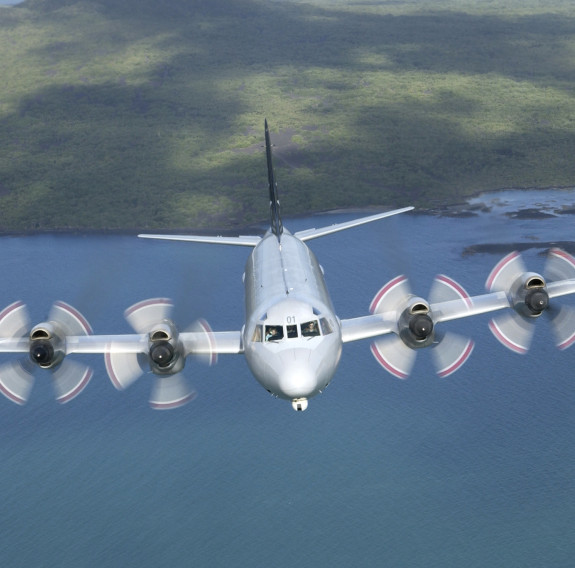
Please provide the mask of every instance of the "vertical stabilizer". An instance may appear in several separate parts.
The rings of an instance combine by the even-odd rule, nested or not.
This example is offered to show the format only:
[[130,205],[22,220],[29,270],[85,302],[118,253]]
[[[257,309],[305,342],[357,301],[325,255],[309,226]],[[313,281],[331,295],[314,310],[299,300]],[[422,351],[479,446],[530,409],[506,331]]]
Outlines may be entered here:
[[272,157],[271,144],[268,126],[266,118],[265,123],[265,135],[266,151],[268,174],[270,205],[271,229],[272,231],[279,239],[283,231],[283,227],[280,212],[280,205],[278,197],[277,182],[276,184],[272,161]]

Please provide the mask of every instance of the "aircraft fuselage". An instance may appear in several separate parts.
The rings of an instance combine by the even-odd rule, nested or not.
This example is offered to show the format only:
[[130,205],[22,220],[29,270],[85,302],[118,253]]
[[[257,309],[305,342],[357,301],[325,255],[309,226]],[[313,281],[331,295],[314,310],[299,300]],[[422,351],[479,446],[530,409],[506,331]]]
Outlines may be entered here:
[[340,358],[342,345],[340,324],[336,316],[326,287],[322,270],[313,252],[298,238],[284,230],[279,241],[276,235],[269,231],[251,253],[246,265],[244,276],[246,320],[243,337],[246,360],[251,371],[260,384],[275,396],[293,401],[309,399],[319,393],[328,385],[336,370]]

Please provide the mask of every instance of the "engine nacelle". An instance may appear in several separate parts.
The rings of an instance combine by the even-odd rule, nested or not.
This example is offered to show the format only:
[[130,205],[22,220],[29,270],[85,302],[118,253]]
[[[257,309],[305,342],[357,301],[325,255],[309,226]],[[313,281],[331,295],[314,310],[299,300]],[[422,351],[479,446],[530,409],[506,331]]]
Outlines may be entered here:
[[61,363],[65,356],[65,333],[53,322],[44,322],[34,327],[30,333],[30,340],[29,355],[31,360],[40,367],[46,369],[52,368]]
[[[438,275],[435,279],[429,295],[429,302],[412,294],[406,277],[402,275],[393,279],[382,287],[373,300],[369,310],[374,314],[382,314],[383,318],[388,321],[395,315],[397,319],[397,329],[395,333],[376,338],[371,347],[372,352],[379,364],[393,375],[403,380],[409,376],[416,357],[416,350],[427,347],[433,346],[432,354],[439,377],[445,377],[456,371],[467,360],[473,349],[473,342],[450,332],[435,334],[435,322],[442,321],[436,314],[441,312],[442,305],[455,301],[457,306],[471,306],[470,296],[458,283],[444,275]],[[431,306],[437,306],[437,313],[432,313]]]
[[538,317],[549,307],[549,299],[544,278],[538,273],[523,273],[512,286],[510,292],[512,299],[514,308],[521,316],[532,318]]
[[179,372],[184,368],[185,362],[185,355],[183,346],[179,340],[178,333],[173,322],[167,320],[155,326],[155,327],[149,334],[149,344],[148,357],[151,370],[158,375],[172,375]]
[[434,338],[434,326],[433,321],[430,315],[430,308],[427,302],[421,298],[412,297],[406,309],[402,312],[398,322],[398,326],[399,336],[405,344],[412,349],[416,349],[430,346],[433,342]]

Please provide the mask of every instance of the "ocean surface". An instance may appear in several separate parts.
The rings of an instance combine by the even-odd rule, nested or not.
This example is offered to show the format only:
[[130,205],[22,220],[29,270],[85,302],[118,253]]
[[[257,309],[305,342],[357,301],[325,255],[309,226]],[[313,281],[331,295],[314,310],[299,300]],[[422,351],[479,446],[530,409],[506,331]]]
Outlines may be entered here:
[[[412,377],[402,382],[383,371],[371,355],[367,341],[345,345],[340,367],[331,385],[300,414],[293,411],[290,404],[270,397],[252,378],[242,356],[222,356],[214,368],[189,360],[185,373],[200,395],[191,405],[170,412],[149,410],[150,376],[145,376],[124,393],[116,392],[107,377],[102,357],[85,357],[96,369],[84,394],[63,407],[54,402],[48,373],[38,373],[29,403],[22,407],[0,399],[1,565],[13,567],[325,567],[571,567],[575,556],[575,348],[561,353],[554,347],[547,319],[539,318],[532,350],[524,357],[507,351],[489,333],[486,315],[441,325],[472,337],[477,345],[468,363],[445,380],[434,375],[429,351],[419,352]],[[242,271],[249,252],[246,248],[146,241],[130,236],[42,236],[1,237],[0,296],[4,305],[24,299],[35,322],[45,319],[53,300],[66,300],[84,313],[97,333],[131,332],[121,313],[131,304],[148,297],[166,296],[175,299],[180,327],[203,315],[216,330],[241,329],[243,318]],[[409,273],[415,293],[426,295],[435,273],[448,274],[473,294],[484,294],[484,281],[503,253],[464,253],[471,244],[501,244],[509,253],[517,242],[534,245],[522,253],[530,270],[544,270],[543,242],[575,240],[573,214],[536,219],[507,217],[508,212],[531,207],[553,211],[574,206],[575,191],[494,193],[478,198],[486,206],[476,217],[454,218],[412,214],[389,219],[309,242],[324,268],[335,307],[342,318],[364,315],[378,288],[400,272]],[[291,231],[348,220],[360,214],[346,213],[283,220]]]

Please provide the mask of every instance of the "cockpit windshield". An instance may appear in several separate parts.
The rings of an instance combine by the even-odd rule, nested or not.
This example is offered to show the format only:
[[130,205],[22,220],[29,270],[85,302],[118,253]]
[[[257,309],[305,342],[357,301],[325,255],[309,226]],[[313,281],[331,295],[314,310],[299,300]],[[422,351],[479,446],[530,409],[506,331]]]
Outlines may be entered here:
[[320,335],[319,327],[317,320],[313,320],[306,322],[301,325],[301,330],[302,336],[306,337],[310,337]]
[[325,335],[333,333],[333,325],[325,316],[318,319],[314,319],[300,323],[292,323],[288,320],[285,326],[277,324],[273,325],[263,323],[256,326],[252,339],[255,342],[277,342],[285,339],[289,340],[294,339],[299,337],[308,338]]
[[279,325],[265,325],[265,341],[278,341],[283,339],[284,335],[283,326]]

